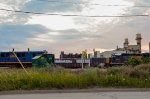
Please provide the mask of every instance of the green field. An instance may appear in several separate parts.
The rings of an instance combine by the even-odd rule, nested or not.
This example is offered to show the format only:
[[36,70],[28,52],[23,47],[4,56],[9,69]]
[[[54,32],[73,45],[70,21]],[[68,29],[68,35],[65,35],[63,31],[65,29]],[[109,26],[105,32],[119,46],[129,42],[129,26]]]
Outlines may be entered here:
[[135,67],[129,66],[116,67],[105,69],[93,68],[89,68],[81,70],[82,69],[74,70],[69,70],[61,68],[46,68],[36,69],[38,68],[27,69],[28,74],[22,69],[0,69],[0,89],[1,91],[8,90],[32,90],[37,89],[41,90],[46,89],[72,89],[91,88],[104,88],[108,87],[121,88],[150,88],[150,64],[146,65],[140,65]]

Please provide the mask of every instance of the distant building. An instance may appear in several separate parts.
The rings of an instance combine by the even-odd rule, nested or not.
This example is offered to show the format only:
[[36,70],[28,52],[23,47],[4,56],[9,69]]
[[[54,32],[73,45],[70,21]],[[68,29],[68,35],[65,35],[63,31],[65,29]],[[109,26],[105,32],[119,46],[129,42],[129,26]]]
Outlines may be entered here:
[[108,58],[112,56],[112,54],[117,54],[126,53],[126,51],[112,50],[114,51],[106,51],[101,53],[101,57]]
[[88,59],[89,59],[93,58],[93,54],[91,53],[88,54]]
[[100,51],[94,51],[94,58],[100,58]]
[[137,53],[137,54],[142,52],[141,49],[141,41],[142,39],[141,34],[137,34],[136,37],[137,44],[135,45],[129,45],[129,43],[128,38],[125,39],[124,46],[123,50],[125,50],[127,54],[128,53]]
[[111,56],[112,54],[116,54],[127,53],[131,53],[138,54],[142,52],[141,49],[141,41],[142,39],[141,34],[136,34],[136,39],[134,39],[138,42],[137,43],[136,45],[129,45],[128,37],[127,39],[126,37],[124,44],[123,43],[124,47],[122,48],[118,48],[118,45],[116,50],[102,52],[101,55],[102,56],[106,58],[112,57]]
[[71,53],[67,54],[65,54],[63,50],[62,52],[61,50],[60,59],[81,59],[82,55],[83,54],[74,53],[76,54]]

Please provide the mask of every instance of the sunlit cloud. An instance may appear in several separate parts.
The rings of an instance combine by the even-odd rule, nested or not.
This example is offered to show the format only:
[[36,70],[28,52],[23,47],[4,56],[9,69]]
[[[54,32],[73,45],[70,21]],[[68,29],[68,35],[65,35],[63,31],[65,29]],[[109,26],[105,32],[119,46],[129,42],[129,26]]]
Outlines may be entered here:
[[72,17],[68,17],[56,16],[47,16],[43,15],[45,16],[33,16],[29,19],[27,24],[40,24],[48,28],[58,30],[62,30],[74,28],[81,28],[85,26],[79,25],[74,24],[74,21]]

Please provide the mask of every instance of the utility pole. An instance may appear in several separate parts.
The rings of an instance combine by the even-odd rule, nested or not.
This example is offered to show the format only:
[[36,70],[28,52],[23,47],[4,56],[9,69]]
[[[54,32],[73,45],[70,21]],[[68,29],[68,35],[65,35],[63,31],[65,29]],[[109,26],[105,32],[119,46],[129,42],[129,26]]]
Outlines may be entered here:
[[84,68],[83,65],[83,56],[82,59],[82,70]]
[[27,74],[29,73],[27,71],[20,60],[14,51],[14,48],[12,52],[20,64],[23,69],[26,73]]
[[89,68],[90,66],[90,58],[89,60]]

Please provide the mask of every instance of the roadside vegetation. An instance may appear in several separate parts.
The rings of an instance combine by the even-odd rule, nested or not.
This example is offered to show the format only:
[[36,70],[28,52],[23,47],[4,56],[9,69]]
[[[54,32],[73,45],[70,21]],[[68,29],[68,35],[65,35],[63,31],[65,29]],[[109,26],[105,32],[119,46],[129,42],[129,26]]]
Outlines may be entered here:
[[135,66],[142,64],[149,64],[150,62],[150,58],[144,58],[140,59],[132,58],[127,61],[129,62],[126,62],[126,65],[130,65]]
[[150,88],[150,64],[144,64],[146,65],[130,66],[114,67],[106,69],[92,68],[83,69],[75,70],[69,70],[61,68],[40,68],[42,69],[37,68],[27,69],[28,73],[28,74],[21,69],[1,69],[0,72],[0,90],[29,90],[40,89],[69,89],[94,88],[108,87],[123,88]]

